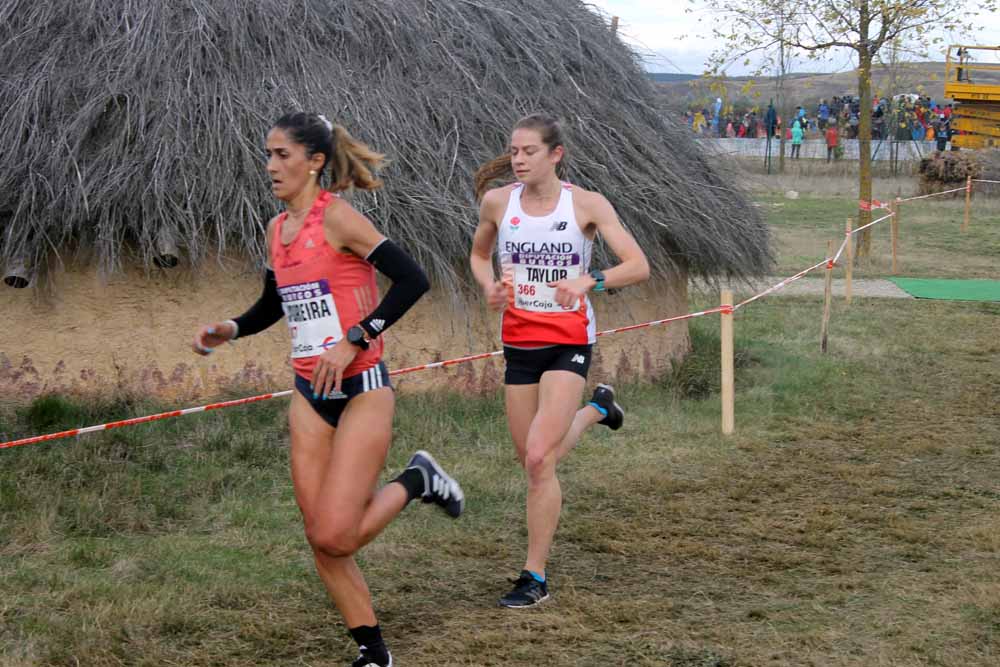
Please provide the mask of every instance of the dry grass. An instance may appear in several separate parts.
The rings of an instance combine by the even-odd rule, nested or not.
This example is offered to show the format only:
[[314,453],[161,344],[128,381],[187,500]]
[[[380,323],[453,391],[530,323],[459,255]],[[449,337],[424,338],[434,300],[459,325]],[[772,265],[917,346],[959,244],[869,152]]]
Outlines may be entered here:
[[[835,307],[829,357],[816,353],[819,303],[811,298],[758,303],[738,317],[738,433],[732,440],[719,438],[715,323],[695,321],[696,354],[661,383],[624,389],[629,421],[621,432],[593,431],[562,468],[566,507],[550,570],[556,598],[539,610],[514,613],[492,606],[524,557],[523,480],[514,463],[498,399],[402,398],[390,472],[417,446],[429,447],[462,478],[469,496],[468,514],[455,523],[424,507],[413,507],[363,554],[363,564],[399,665],[670,665],[676,667],[784,665],[992,665],[1000,653],[1000,526],[995,519],[1000,456],[1000,347],[995,334],[1000,308],[990,304],[894,303],[892,308],[862,300],[850,309]],[[3,454],[0,501],[0,665],[339,665],[350,661],[349,642],[312,571],[285,473],[287,450],[279,406],[260,406]]]
[[[858,176],[856,172],[856,163],[832,163],[803,161],[791,165],[784,174],[773,174],[769,176],[754,169],[744,169],[742,173],[747,187],[755,194],[767,194],[784,195],[788,190],[793,190],[806,197],[832,197],[845,198],[848,202],[858,194]],[[892,176],[888,174],[882,175],[876,173],[873,182],[873,190],[876,198],[883,199],[893,198],[897,196],[906,197],[917,194],[919,184],[917,178],[911,175]]]

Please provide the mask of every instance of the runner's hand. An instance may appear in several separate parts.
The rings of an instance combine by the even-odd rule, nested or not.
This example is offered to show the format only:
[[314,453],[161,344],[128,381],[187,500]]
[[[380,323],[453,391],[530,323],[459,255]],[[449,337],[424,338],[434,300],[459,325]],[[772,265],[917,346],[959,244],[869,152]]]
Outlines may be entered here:
[[340,398],[343,375],[345,370],[355,358],[361,349],[350,342],[345,337],[332,347],[326,350],[318,357],[311,385],[313,392],[314,398]]
[[214,348],[232,339],[235,333],[232,324],[228,322],[219,322],[212,325],[204,325],[198,332],[192,342],[192,348],[195,353],[203,356],[207,356],[212,352]]
[[508,288],[504,281],[495,281],[488,287],[484,288],[484,295],[490,308],[495,311],[503,310],[508,300]]
[[579,277],[574,279],[567,279],[548,283],[548,287],[555,288],[554,300],[561,306],[566,309],[572,309],[578,307],[581,299],[584,297],[594,284],[594,279],[588,275]]

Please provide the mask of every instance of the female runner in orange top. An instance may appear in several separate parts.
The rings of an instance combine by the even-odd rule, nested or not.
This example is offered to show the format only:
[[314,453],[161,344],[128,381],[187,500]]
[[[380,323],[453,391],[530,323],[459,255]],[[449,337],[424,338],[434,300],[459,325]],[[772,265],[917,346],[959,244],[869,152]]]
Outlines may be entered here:
[[[279,118],[267,136],[267,169],[275,196],[285,204],[285,211],[270,221],[267,230],[270,263],[261,297],[243,316],[201,327],[192,343],[196,353],[205,354],[226,341],[260,332],[285,316],[289,325],[296,390],[290,404],[291,470],[295,493],[319,574],[360,649],[353,667],[389,667],[393,660],[382,638],[366,583],[353,554],[373,539],[416,497],[438,504],[449,515],[457,518],[464,508],[463,490],[425,451],[416,452],[399,478],[377,490],[377,482],[389,449],[395,399],[382,358],[383,342],[379,335],[399,319],[430,286],[421,267],[338,194],[353,187],[371,191],[382,185],[372,174],[384,158],[321,116],[298,112]],[[376,268],[393,281],[384,298],[377,305]],[[326,169],[332,173],[327,190],[320,182]]]

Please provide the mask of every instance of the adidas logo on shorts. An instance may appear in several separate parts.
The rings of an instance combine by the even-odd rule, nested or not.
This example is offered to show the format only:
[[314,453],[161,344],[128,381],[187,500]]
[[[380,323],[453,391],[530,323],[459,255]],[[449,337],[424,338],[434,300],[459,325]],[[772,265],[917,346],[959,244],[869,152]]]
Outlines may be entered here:
[[571,362],[579,364],[584,364],[585,362],[585,358],[584,356],[580,354],[576,354],[571,358]]

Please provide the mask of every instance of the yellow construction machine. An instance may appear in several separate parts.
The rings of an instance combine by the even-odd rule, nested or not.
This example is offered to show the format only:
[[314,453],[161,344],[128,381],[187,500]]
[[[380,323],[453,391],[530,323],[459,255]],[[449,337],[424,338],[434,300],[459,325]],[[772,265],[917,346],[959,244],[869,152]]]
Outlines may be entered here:
[[946,65],[944,95],[955,103],[951,125],[953,131],[960,131],[951,137],[952,145],[965,148],[1000,147],[1000,46],[951,46],[948,51]]

